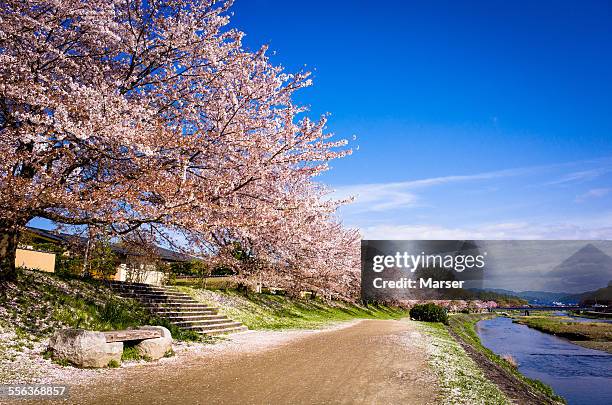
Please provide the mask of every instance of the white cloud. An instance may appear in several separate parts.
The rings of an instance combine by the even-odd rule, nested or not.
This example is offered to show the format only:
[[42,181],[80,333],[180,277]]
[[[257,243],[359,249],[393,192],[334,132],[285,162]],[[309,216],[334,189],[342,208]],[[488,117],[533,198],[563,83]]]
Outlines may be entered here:
[[599,198],[609,194],[612,190],[611,188],[595,188],[597,189],[592,189],[588,191],[587,192],[577,196],[575,200],[578,203],[584,202],[584,201],[595,198]]
[[[464,175],[453,175],[398,182],[356,184],[337,187],[332,197],[336,198],[355,197],[355,202],[341,209],[346,222],[359,226],[365,238],[370,239],[612,239],[612,214],[584,212],[582,216],[570,219],[562,215],[554,217],[557,212],[551,202],[568,203],[572,199],[559,201],[546,192],[559,192],[559,188],[542,186],[561,184],[573,181],[585,181],[612,172],[612,160],[608,158],[596,160],[537,166]],[[612,188],[594,188],[576,197],[576,202],[612,194]],[[503,190],[494,196],[473,194],[475,189],[491,195],[492,190]],[[546,215],[538,223],[532,222],[533,215]],[[559,179],[549,183],[542,183],[546,178],[551,179],[554,175]],[[449,187],[458,184],[463,184],[473,182],[469,187]],[[527,177],[519,181],[503,181],[520,176]],[[584,165],[599,165],[594,170]],[[535,188],[539,190],[532,195],[527,195]],[[449,207],[459,214],[448,212]],[[418,206],[419,210],[406,211]],[[451,219],[452,225],[445,221]]]
[[531,173],[535,170],[541,169],[541,167],[536,168],[525,168],[513,169],[489,172],[471,175],[454,175],[437,177],[401,182],[360,184],[337,187],[332,196],[334,198],[343,198],[354,196],[356,201],[351,205],[351,212],[383,211],[402,208],[409,208],[419,205],[418,197],[412,190],[453,183],[495,179],[497,178],[515,176]]
[[406,190],[402,183],[385,183],[381,184],[364,184],[337,188],[333,194],[333,198],[344,198],[354,196],[356,201],[350,205],[352,211],[356,212],[375,211],[382,211],[400,208],[411,207],[417,205],[417,196],[413,193]]
[[526,222],[502,222],[469,227],[447,227],[439,225],[423,224],[399,224],[395,225],[385,224],[363,227],[362,232],[364,239],[419,240],[503,240],[507,239],[526,240],[587,240],[612,239],[612,223],[595,226],[588,224],[577,225],[568,223],[539,224]]
[[580,182],[593,180],[599,177],[612,171],[612,167],[600,167],[600,168],[578,171],[567,174],[557,180],[547,183],[549,185],[558,185],[573,182]]

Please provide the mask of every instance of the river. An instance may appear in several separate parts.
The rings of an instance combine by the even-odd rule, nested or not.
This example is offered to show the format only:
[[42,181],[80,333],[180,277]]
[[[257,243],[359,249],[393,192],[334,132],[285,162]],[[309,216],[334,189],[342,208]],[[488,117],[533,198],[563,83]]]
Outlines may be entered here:
[[612,354],[601,351],[584,348],[574,344],[567,340],[532,329],[526,326],[513,323],[511,319],[506,317],[499,317],[481,321],[477,325],[477,331],[483,345],[499,355],[510,354],[518,363],[518,368],[521,373],[531,378],[537,379],[551,386],[557,394],[563,396],[570,405],[607,405],[612,404]]

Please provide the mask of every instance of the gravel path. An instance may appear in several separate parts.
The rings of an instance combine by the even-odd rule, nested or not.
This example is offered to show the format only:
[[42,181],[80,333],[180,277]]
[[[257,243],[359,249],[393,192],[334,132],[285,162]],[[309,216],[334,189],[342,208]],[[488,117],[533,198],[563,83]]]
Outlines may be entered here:
[[215,345],[178,351],[178,356],[153,365],[126,367],[116,370],[111,370],[84,384],[72,387],[69,402],[83,404],[166,404],[170,403],[193,404],[234,404],[291,403],[314,404],[343,403],[426,404],[436,402],[436,378],[427,366],[427,359],[420,343],[423,338],[409,321],[365,320],[320,331],[291,331],[277,332],[255,331],[232,335],[229,340]]

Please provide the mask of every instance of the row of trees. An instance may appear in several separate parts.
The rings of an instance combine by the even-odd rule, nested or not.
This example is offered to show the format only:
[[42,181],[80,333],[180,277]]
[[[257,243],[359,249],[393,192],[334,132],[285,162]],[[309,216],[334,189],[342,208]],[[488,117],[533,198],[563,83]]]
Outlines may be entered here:
[[401,307],[411,308],[417,305],[423,305],[429,303],[434,304],[450,312],[459,313],[457,312],[476,313],[485,312],[500,306],[498,302],[491,300],[492,301],[472,300],[401,300],[393,303]]
[[[265,46],[253,53],[243,48],[243,33],[228,27],[230,2],[178,0],[5,0],[0,6],[0,263],[2,279],[14,276],[14,255],[20,230],[33,218],[40,217],[86,229],[89,236],[101,233],[145,244],[161,244],[182,250],[212,263],[234,266],[241,278],[272,283],[294,290],[313,290],[332,296],[354,296],[358,288],[358,231],[344,228],[334,215],[342,201],[329,200],[327,189],[312,179],[328,169],[328,161],[350,154],[345,141],[333,140],[325,130],[326,117],[313,121],[304,115],[305,109],[291,101],[295,92],[310,85],[309,73],[288,74],[268,60]],[[245,253],[245,257],[235,257],[236,242]]]

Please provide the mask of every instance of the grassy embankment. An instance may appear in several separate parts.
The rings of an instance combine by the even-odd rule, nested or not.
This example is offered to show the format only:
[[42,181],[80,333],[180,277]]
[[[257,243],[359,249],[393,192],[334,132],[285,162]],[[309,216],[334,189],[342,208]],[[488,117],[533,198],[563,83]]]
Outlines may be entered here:
[[494,316],[490,314],[456,314],[449,317],[448,331],[460,342],[464,348],[485,372],[488,378],[492,379],[502,390],[516,394],[524,395],[523,401],[546,403],[565,403],[563,399],[555,394],[550,387],[536,380],[531,379],[521,374],[514,363],[499,356],[482,345],[475,329],[476,322]]
[[34,341],[50,336],[55,330],[68,327],[102,331],[124,329],[146,325],[159,325],[167,327],[177,340],[193,340],[198,338],[198,334],[183,331],[160,318],[151,315],[137,301],[120,297],[98,280],[89,280],[61,277],[56,274],[25,270],[21,270],[16,281],[3,285],[3,292],[0,296],[0,326],[13,329],[18,336],[28,337]]
[[[177,340],[195,340],[201,338],[196,333],[182,330],[170,324],[165,320],[152,316],[136,301],[119,297],[99,281],[66,278],[53,274],[34,271],[20,270],[16,281],[2,284],[0,292],[0,383],[28,382],[41,380],[49,365],[44,362],[50,362],[47,346],[48,339],[56,330],[64,328],[78,328],[101,331],[123,329],[145,325],[159,325],[166,326]],[[130,345],[125,345],[123,360],[138,360],[138,356]],[[63,362],[58,362],[59,365],[68,365]]]
[[[147,312],[137,301],[120,297],[98,280],[89,280],[61,277],[56,274],[22,270],[16,281],[6,284],[0,298],[0,328],[13,330],[16,335],[28,340],[36,341],[49,337],[55,330],[68,327],[102,331],[124,329],[146,325],[161,325],[170,329],[174,337],[179,340],[197,340],[199,335],[193,332],[185,331]],[[317,327],[329,322],[342,321],[358,318],[397,319],[408,315],[405,310],[381,306],[365,307],[349,303],[335,302],[328,303],[317,299],[294,299],[280,295],[252,294],[245,295],[230,289],[215,291],[190,287],[178,287],[199,299],[219,307],[230,317],[240,321],[252,329],[273,329]]]
[[482,370],[451,335],[446,327],[440,323],[419,322],[419,329],[428,336],[426,346],[430,365],[438,376],[440,394],[438,400],[440,404],[510,404],[511,402],[495,383],[488,379]]
[[[20,270],[16,281],[2,284],[0,294],[0,384],[18,381],[26,382],[40,377],[44,366],[41,362],[50,357],[47,351],[47,340],[57,330],[64,328],[78,328],[100,331],[125,329],[145,325],[159,325],[167,327],[176,340],[199,340],[201,336],[191,331],[184,331],[170,324],[166,320],[151,316],[137,301],[118,297],[99,281],[66,278],[53,274],[34,271]],[[140,360],[130,345],[124,345],[123,360]],[[59,365],[68,365],[63,362],[58,362]]]
[[335,301],[330,303],[319,299],[300,299],[277,295],[251,293],[247,295],[233,290],[213,290],[191,287],[178,287],[182,291],[189,294],[196,299],[207,304],[220,307],[222,312],[230,318],[241,322],[251,329],[297,329],[320,328],[330,323],[362,318],[367,319],[398,319],[407,316],[407,310],[379,305],[362,306],[355,304]]
[[528,316],[518,316],[513,318],[514,322],[525,325],[540,331],[569,339],[574,343],[588,348],[606,351],[612,354],[612,323],[594,322],[575,322],[569,321],[567,317],[557,316],[551,316],[547,314],[539,314]]

